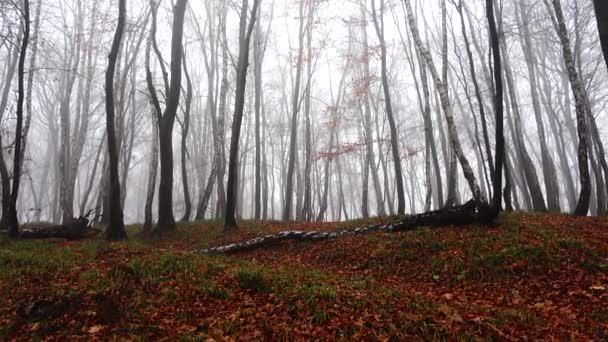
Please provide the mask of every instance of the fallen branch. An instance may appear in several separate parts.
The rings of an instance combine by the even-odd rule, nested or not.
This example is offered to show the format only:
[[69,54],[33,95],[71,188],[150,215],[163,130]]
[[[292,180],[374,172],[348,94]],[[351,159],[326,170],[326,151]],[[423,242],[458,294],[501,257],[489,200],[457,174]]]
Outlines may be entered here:
[[419,227],[437,227],[453,225],[463,225],[480,222],[474,200],[470,200],[465,204],[419,214],[403,217],[392,223],[374,225],[328,232],[290,230],[264,236],[248,240],[215,247],[197,250],[196,253],[209,254],[224,254],[238,252],[258,248],[287,240],[306,241],[316,241],[335,238],[350,235],[358,235],[367,234],[375,232],[389,232],[413,230]]
[[91,224],[94,220],[90,221],[88,217],[96,211],[92,210],[86,214],[77,218],[75,218],[68,224],[59,225],[44,227],[28,227],[21,230],[19,237],[25,239],[62,238],[72,240],[76,240],[95,236],[101,232],[99,229],[94,228]]

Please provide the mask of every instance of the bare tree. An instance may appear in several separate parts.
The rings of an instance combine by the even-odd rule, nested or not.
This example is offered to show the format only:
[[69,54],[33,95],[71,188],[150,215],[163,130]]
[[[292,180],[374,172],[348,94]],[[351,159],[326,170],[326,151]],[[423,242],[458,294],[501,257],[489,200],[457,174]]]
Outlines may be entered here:
[[185,12],[187,0],[178,0],[173,7],[173,20],[171,42],[171,60],[170,64],[171,78],[170,84],[154,36],[156,29],[156,5],[151,0],[151,4],[153,16],[151,33],[152,37],[152,45],[160,61],[166,92],[166,106],[162,115],[159,101],[153,84],[150,68],[146,70],[148,89],[157,113],[160,156],[160,175],[158,208],[158,224],[152,231],[153,234],[161,234],[175,229],[175,221],[173,213],[173,157],[172,134],[180,98],[181,87],[182,57],[182,42]]
[[492,211],[490,215],[489,219],[495,219],[500,209],[502,202],[502,173],[504,161],[504,152],[505,146],[503,128],[503,90],[500,46],[494,11],[494,7],[493,0],[486,0],[486,14],[489,26],[491,45],[494,65],[495,99],[495,114],[496,130],[495,137],[496,141],[495,146],[496,150],[494,168],[495,166],[495,172],[493,176],[493,194],[491,206]]
[[[2,215],[0,218],[0,228],[8,227],[9,223],[9,219],[11,198],[11,178],[8,167],[8,163],[4,158],[2,151],[4,147],[3,136],[4,135],[0,134],[0,175],[2,186]],[[7,58],[6,71],[4,77],[2,92],[0,95],[0,122],[3,118],[8,104],[11,86],[14,78],[13,76],[17,67],[17,62],[19,59],[19,50],[17,44],[11,44],[8,50]],[[20,40],[23,33],[21,29],[17,35]]]
[[577,215],[587,215],[589,208],[591,189],[588,155],[588,135],[587,118],[591,115],[591,111],[587,94],[585,89],[579,77],[574,59],[560,0],[552,0],[552,8],[547,0],[543,0],[544,4],[551,15],[554,27],[561,44],[563,57],[567,70],[571,88],[573,93],[576,105],[577,130],[579,142],[578,149],[578,159],[581,187],[578,202],[574,213]]
[[120,47],[124,29],[126,17],[126,0],[119,0],[118,5],[119,10],[118,17],[118,22],[111,48],[108,60],[108,66],[106,71],[105,82],[106,100],[105,104],[106,108],[106,125],[109,162],[110,184],[110,216],[109,214],[110,223],[105,232],[105,238],[109,240],[122,240],[127,237],[124,227],[123,213],[121,204],[120,185],[118,169],[118,153],[116,143],[115,129],[114,86],[114,76],[116,63]]
[[294,187],[293,185],[297,153],[296,149],[298,128],[298,114],[300,107],[300,92],[302,73],[304,50],[305,27],[306,17],[304,14],[305,7],[305,0],[300,0],[299,11],[298,48],[298,53],[296,61],[296,74],[293,89],[290,128],[290,139],[288,157],[288,164],[286,177],[285,196],[285,200],[282,217],[283,220],[288,220],[292,218],[292,207]]
[[190,191],[188,183],[187,161],[188,157],[187,146],[187,141],[190,125],[190,114],[193,95],[193,88],[190,74],[188,70],[185,51],[183,51],[183,69],[186,80],[186,92],[185,99],[184,116],[182,124],[181,151],[181,159],[182,187],[184,198],[184,211],[182,221],[187,221],[190,219],[192,206],[190,196]]
[[522,0],[516,8],[517,18],[519,22],[521,31],[520,40],[525,57],[530,85],[531,98],[538,131],[542,161],[542,169],[544,177],[548,210],[554,212],[559,212],[560,208],[558,180],[553,159],[549,152],[545,135],[545,129],[541,111],[540,98],[538,92],[539,89],[535,67],[536,63],[536,59],[532,50],[532,46],[529,28],[529,16],[528,9]]
[[449,97],[447,85],[442,80],[438,73],[430,53],[421,40],[412,8],[409,0],[404,0],[407,10],[407,15],[410,29],[416,45],[422,56],[425,60],[430,71],[441,98],[441,104],[446,118],[451,145],[454,152],[457,156],[463,170],[464,175],[468,183],[472,194],[478,205],[486,201],[483,198],[475,176],[468,160],[463,152],[458,133],[455,124]]
[[248,5],[248,0],[243,0],[240,16],[239,35],[239,55],[237,69],[237,86],[235,98],[235,103],[229,159],[228,179],[226,188],[227,194],[226,208],[224,225],[225,229],[235,229],[237,225],[235,213],[236,212],[238,159],[240,134],[244,108],[246,84],[247,72],[249,56],[249,48],[251,37],[256,19],[257,9],[261,0],[254,0],[250,16],[249,22],[247,22]]
[[22,9],[21,10],[24,28],[20,49],[17,74],[18,80],[15,138],[15,144],[13,166],[13,180],[10,201],[8,208],[8,213],[7,218],[9,231],[9,236],[13,237],[17,236],[19,229],[19,223],[17,209],[17,201],[19,193],[22,165],[22,159],[23,139],[22,135],[23,131],[23,121],[25,89],[24,74],[25,76],[25,63],[30,35],[30,21],[29,0],[24,0]]
[[395,172],[395,177],[398,202],[398,214],[405,214],[405,200],[401,159],[399,148],[397,127],[396,127],[390,93],[387,66],[387,56],[386,45],[384,35],[384,0],[380,0],[379,16],[376,10],[375,0],[371,0],[372,19],[380,44],[381,72],[385,106],[386,113],[390,128],[391,144],[391,148]]

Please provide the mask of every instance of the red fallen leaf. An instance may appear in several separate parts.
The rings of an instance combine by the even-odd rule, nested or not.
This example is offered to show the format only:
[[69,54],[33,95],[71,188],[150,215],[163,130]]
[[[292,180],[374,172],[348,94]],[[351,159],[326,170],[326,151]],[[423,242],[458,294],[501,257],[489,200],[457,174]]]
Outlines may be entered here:
[[514,262],[510,267],[511,269],[516,272],[520,272],[524,270],[528,267],[528,260],[524,259]]

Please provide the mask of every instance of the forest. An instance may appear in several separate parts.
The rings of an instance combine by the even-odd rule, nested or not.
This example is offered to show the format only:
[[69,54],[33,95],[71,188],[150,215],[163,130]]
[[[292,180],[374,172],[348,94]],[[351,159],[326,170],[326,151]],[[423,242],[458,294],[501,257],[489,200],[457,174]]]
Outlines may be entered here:
[[608,2],[599,0],[115,0],[0,0],[0,340],[297,340],[516,340],[527,339],[608,340],[608,166],[604,144],[608,139]]

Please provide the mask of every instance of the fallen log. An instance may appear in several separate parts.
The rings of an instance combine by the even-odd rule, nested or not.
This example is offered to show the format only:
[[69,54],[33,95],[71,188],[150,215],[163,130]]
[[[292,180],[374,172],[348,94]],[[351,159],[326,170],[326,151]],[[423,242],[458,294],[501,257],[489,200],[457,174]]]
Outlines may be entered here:
[[336,238],[349,235],[358,235],[367,234],[375,232],[389,232],[413,230],[419,227],[437,227],[455,225],[464,225],[483,221],[478,212],[476,204],[474,200],[470,200],[464,204],[419,214],[402,217],[394,222],[386,224],[373,225],[327,232],[290,230],[264,236],[244,241],[198,250],[195,252],[203,254],[226,254],[249,250],[278,243],[279,242],[288,240],[303,241],[316,241]]
[[74,220],[68,224],[59,225],[44,227],[27,227],[22,229],[19,234],[19,237],[25,239],[35,239],[58,238],[62,238],[70,240],[77,240],[92,237],[100,233],[101,231],[91,226],[87,215],[72,219]]

